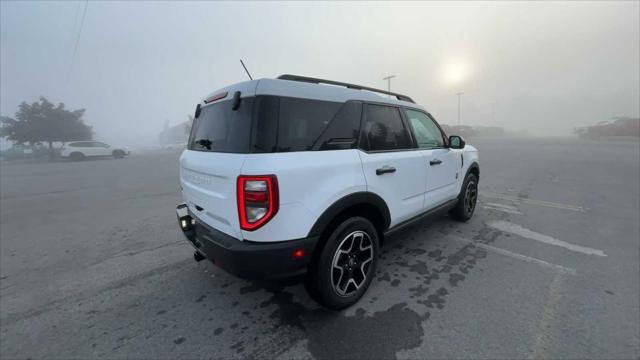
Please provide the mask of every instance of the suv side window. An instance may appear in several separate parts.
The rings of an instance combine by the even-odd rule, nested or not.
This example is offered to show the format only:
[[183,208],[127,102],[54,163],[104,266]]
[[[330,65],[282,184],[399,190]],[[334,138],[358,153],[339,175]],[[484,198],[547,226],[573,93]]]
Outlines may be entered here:
[[394,107],[379,105],[367,104],[365,108],[365,122],[362,130],[361,145],[365,150],[374,151],[396,150],[403,149],[410,149],[413,147],[409,133],[405,127],[398,109]]
[[312,149],[314,143],[318,137],[328,125],[342,104],[332,102],[282,97],[280,100],[280,105],[278,131],[278,151],[282,152],[293,151],[307,151]]
[[357,141],[359,133],[362,108],[362,103],[353,101],[345,102],[338,112],[328,125],[316,140],[313,146],[313,150],[328,150],[353,149],[357,147]]
[[93,142],[92,145],[92,147],[101,148],[107,148],[110,147],[106,144],[101,142]]
[[408,109],[405,109],[405,113],[412,130],[418,146],[419,148],[426,149],[440,148],[444,147],[446,143],[442,133],[438,126],[436,125],[435,121],[426,114],[422,112]]
[[356,147],[361,115],[362,103],[352,101],[344,103],[297,98],[270,96],[257,96],[255,104],[255,118],[253,129],[251,151],[257,153],[350,149]]

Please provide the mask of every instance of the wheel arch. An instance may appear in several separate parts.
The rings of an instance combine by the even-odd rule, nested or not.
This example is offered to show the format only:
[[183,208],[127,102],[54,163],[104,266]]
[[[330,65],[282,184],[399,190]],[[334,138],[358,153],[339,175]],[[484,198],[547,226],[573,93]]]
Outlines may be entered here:
[[465,179],[469,173],[473,173],[477,178],[479,180],[480,171],[478,162],[474,161],[469,166],[465,175]]
[[479,183],[479,179],[480,171],[478,162],[474,161],[469,166],[466,172],[464,177],[462,179],[458,196],[458,200],[462,196],[464,188],[463,189],[464,182],[467,176],[471,173],[475,175]]
[[309,237],[315,236],[319,238],[318,243],[313,252],[313,262],[322,252],[330,231],[347,218],[354,216],[361,216],[366,218],[371,221],[377,231],[380,242],[383,243],[383,233],[389,227],[390,221],[390,213],[387,204],[379,195],[369,192],[357,192],[345,196],[335,202],[325,210],[312,227],[309,233]]
[[369,192],[357,192],[345,196],[341,198],[328,207],[316,221],[309,232],[308,237],[321,236],[329,226],[333,222],[337,219],[341,219],[345,213],[356,213],[356,210],[368,210],[374,214],[364,214],[369,215],[377,216],[379,221],[373,225],[384,231],[390,224],[390,214],[389,209],[385,201],[377,194]]

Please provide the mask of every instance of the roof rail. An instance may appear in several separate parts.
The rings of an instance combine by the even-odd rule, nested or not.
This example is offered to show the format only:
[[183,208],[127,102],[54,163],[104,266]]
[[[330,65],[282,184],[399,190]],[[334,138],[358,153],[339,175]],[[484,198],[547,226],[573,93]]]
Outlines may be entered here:
[[378,89],[363,86],[335,81],[316,78],[294,75],[289,74],[285,74],[278,77],[277,79],[295,81],[311,83],[318,84],[326,84],[346,87],[347,88],[359,90],[365,90],[369,91],[393,96],[399,100],[408,102],[415,103],[411,98],[405,95],[400,94]]

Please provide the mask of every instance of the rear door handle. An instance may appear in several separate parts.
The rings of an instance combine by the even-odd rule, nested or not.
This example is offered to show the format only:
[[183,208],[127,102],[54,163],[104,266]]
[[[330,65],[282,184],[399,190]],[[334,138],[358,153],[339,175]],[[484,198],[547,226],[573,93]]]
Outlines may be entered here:
[[442,163],[442,161],[438,159],[434,159],[429,162],[430,166],[438,165]]
[[386,166],[383,167],[378,169],[376,169],[376,175],[382,175],[386,173],[393,173],[397,170],[395,169],[397,168]]

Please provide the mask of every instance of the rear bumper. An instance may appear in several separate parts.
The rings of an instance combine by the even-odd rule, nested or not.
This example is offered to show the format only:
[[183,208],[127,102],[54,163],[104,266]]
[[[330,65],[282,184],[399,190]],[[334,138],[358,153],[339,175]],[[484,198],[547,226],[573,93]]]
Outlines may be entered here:
[[[189,211],[185,204],[180,204],[176,209],[179,225],[183,233],[195,250],[229,273],[244,279],[274,279],[294,277],[305,273],[319,237],[314,237],[287,241],[262,243],[239,240],[209,226],[200,221],[193,213]],[[303,250],[304,256],[297,258],[292,255],[298,250]]]

